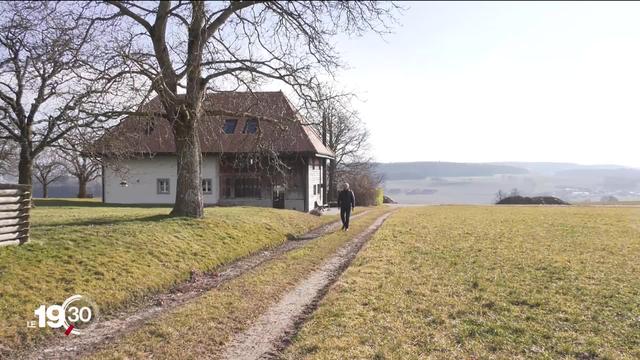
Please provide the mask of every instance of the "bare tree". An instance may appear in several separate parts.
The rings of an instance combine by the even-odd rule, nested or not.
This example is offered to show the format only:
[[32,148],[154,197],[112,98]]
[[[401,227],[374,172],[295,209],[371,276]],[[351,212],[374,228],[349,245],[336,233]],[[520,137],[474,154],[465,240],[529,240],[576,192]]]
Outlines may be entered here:
[[496,203],[498,203],[508,197],[507,193],[503,191],[500,189],[496,194],[495,204]]
[[78,181],[78,189],[77,198],[85,198],[88,196],[87,189],[87,185],[101,176],[101,165],[99,162],[83,153],[74,147],[60,150],[61,163],[69,174],[75,177]]
[[382,31],[395,5],[371,1],[353,2],[262,1],[197,2],[169,1],[153,2],[107,1],[108,6],[96,10],[100,15],[94,19],[103,20],[108,29],[104,33],[113,35],[107,42],[112,45],[113,55],[109,61],[117,59],[121,62],[107,77],[112,77],[119,74],[138,77],[148,84],[149,93],[156,93],[162,106],[161,116],[171,124],[176,146],[177,163],[176,201],[171,214],[179,216],[201,217],[203,213],[203,197],[200,184],[200,169],[201,155],[197,126],[203,114],[230,115],[215,104],[202,105],[206,91],[254,90],[266,82],[275,82],[291,88],[304,104],[318,100],[319,74],[331,74],[341,64],[330,38],[339,33],[359,34],[367,30]]
[[33,164],[34,170],[33,174],[37,181],[41,184],[43,192],[43,198],[48,198],[48,189],[49,185],[65,176],[65,169],[56,153],[51,150],[48,150],[40,153]]
[[337,172],[349,170],[350,164],[354,164],[354,172],[358,172],[361,165],[371,163],[372,159],[369,154],[369,132],[359,115],[353,108],[350,95],[330,95],[325,96],[326,100],[320,103],[314,115],[308,116],[312,118],[322,117],[322,121],[316,123],[317,130],[322,133],[327,146],[335,152],[335,160],[329,161],[328,172],[328,198],[335,200],[337,196],[337,184],[336,180]]
[[1,2],[0,7],[3,15],[0,24],[0,139],[10,140],[19,145],[18,183],[31,184],[34,158],[69,134],[73,129],[99,127],[108,119],[96,114],[98,108],[111,103],[105,99],[106,91],[112,87],[110,80],[102,78],[87,79],[93,74],[86,65],[97,54],[84,52],[94,33],[91,21],[84,19],[87,5],[59,2]]

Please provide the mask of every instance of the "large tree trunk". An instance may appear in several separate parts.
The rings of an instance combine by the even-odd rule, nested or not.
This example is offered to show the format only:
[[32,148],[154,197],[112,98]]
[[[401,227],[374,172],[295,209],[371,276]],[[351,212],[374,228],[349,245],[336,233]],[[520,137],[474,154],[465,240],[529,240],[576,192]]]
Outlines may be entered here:
[[32,178],[33,160],[30,153],[30,149],[23,145],[21,147],[19,163],[19,175],[18,184],[32,185]]
[[178,107],[173,129],[176,146],[177,164],[177,178],[175,203],[171,215],[199,218],[203,216],[203,197],[201,181],[201,159],[202,155],[197,130],[197,126],[201,111],[203,90],[202,86],[201,69],[202,54],[203,48],[202,28],[205,16],[203,2],[192,2],[192,17],[188,36],[187,73],[186,92],[184,96],[185,101],[183,105]]
[[47,198],[48,196],[48,184],[44,183],[42,184],[43,192],[43,198]]
[[30,151],[20,150],[20,161],[18,164],[18,184],[31,185],[33,172],[33,160],[29,154]]
[[86,198],[87,196],[87,182],[86,180],[82,178],[78,178],[79,184],[79,188],[77,197],[80,198]]
[[[200,146],[195,126],[195,120],[187,126],[186,121],[177,121],[174,127],[174,134],[176,146],[177,164],[177,173],[176,196],[175,203],[170,215],[177,216],[183,216],[199,218],[203,216],[203,197],[201,185],[201,176],[200,172],[201,160],[201,153]],[[181,111],[180,116],[183,117],[189,116],[186,113]]]

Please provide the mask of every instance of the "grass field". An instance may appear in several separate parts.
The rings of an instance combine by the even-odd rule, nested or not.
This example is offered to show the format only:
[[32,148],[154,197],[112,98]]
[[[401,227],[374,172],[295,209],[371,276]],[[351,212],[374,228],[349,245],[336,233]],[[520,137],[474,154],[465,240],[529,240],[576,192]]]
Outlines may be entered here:
[[640,359],[640,208],[560,207],[442,207],[404,208],[389,219],[323,300],[314,315],[304,326],[285,355],[289,359],[510,359],[514,358],[571,359]]
[[207,208],[205,218],[197,220],[166,217],[170,209],[159,207],[124,207],[106,206],[94,201],[47,200],[38,202],[37,208],[33,210],[31,242],[22,246],[0,248],[0,358],[3,350],[27,346],[51,332],[26,328],[27,321],[35,319],[33,312],[41,304],[59,304],[68,297],[76,293],[88,296],[95,300],[103,315],[131,305],[147,294],[164,290],[188,278],[191,269],[205,271],[262,249],[281,244],[290,234],[299,234],[324,222],[335,220],[335,216],[317,217],[299,212],[261,208]]

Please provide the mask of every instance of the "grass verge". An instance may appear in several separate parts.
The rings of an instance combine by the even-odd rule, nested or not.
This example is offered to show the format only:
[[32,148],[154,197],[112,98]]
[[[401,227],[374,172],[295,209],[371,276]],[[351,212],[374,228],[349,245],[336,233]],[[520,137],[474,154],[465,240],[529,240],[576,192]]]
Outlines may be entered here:
[[27,321],[35,319],[33,311],[41,304],[59,304],[72,294],[82,294],[90,297],[96,301],[103,315],[134,304],[136,300],[148,294],[165,290],[189,277],[190,270],[207,271],[260,250],[281,244],[291,234],[299,234],[327,222],[337,220],[335,216],[318,217],[295,211],[243,207],[225,208],[207,208],[203,219],[168,218],[169,208],[150,207],[102,207],[89,201],[71,202],[40,201],[32,214],[32,240],[23,246],[0,248],[0,351],[29,346],[51,333],[51,331],[27,328]]
[[631,208],[470,207],[403,208],[387,221],[325,297],[312,317],[303,327],[285,354],[287,359],[504,359],[527,358],[556,359],[640,359],[640,210]]
[[300,248],[284,254],[278,258],[262,265],[208,293],[188,304],[148,323],[90,357],[96,359],[133,359],[154,357],[163,358],[213,358],[231,340],[233,335],[247,329],[253,321],[279,300],[282,295],[294,287],[354,236],[370,225],[374,220],[388,209],[378,208],[353,221],[349,232],[336,232],[317,239]]

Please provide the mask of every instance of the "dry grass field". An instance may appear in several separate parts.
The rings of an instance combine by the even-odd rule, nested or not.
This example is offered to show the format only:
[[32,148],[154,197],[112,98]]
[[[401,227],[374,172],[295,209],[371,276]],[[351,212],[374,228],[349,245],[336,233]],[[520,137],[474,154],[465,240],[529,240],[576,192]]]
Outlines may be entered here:
[[284,356],[289,359],[509,359],[515,358],[566,359],[640,359],[640,208],[558,207],[439,206],[402,209],[388,220],[329,292],[315,313],[303,327]]

